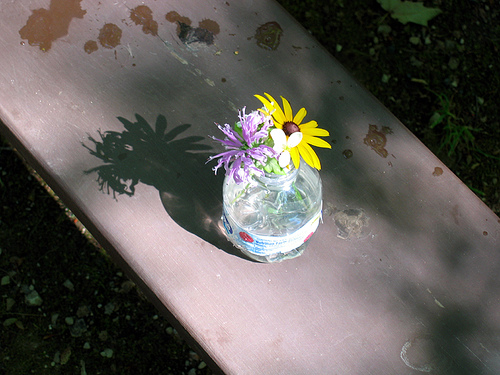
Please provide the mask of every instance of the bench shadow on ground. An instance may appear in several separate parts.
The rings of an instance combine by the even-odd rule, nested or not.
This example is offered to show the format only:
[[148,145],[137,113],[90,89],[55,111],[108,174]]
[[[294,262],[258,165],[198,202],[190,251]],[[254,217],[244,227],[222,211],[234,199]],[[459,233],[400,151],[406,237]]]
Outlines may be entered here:
[[82,144],[92,155],[101,160],[103,164],[85,171],[86,175],[96,173],[100,190],[115,197],[120,195],[133,196],[137,185],[141,183],[155,187],[160,193],[160,197],[164,207],[172,219],[181,227],[226,252],[244,258],[227,240],[221,230],[222,194],[223,175],[214,176],[213,172],[206,162],[212,147],[201,142],[207,138],[193,135],[183,135],[192,125],[183,124],[168,129],[166,117],[158,114],[154,128],[142,117],[136,113],[136,121],[130,121],[122,117],[117,118],[126,128],[121,132],[113,131],[99,131],[99,140],[89,135],[90,145]]

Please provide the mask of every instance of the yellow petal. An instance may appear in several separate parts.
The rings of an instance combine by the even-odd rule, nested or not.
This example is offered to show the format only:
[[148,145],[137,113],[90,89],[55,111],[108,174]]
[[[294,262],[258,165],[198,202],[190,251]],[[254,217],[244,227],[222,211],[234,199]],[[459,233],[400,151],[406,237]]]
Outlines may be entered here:
[[302,125],[299,126],[301,132],[308,135],[313,136],[329,136],[329,132],[327,130],[319,128],[302,128]]
[[289,150],[290,154],[295,167],[295,168],[299,168],[300,162],[300,156],[299,151],[297,147],[295,147]]
[[331,145],[323,139],[311,136],[307,134],[303,133],[303,141],[307,143],[308,144],[318,147],[327,148],[331,148]]
[[318,127],[318,126],[317,122],[313,120],[314,121],[310,121],[306,123],[300,125],[301,130],[303,128],[314,128]]
[[291,106],[287,99],[285,99],[282,95],[281,98],[283,103],[283,107],[286,120],[287,121],[293,121],[293,114]]
[[265,98],[259,95],[254,95],[257,99],[261,101],[262,103],[266,108],[269,112],[270,113],[274,111],[274,106]]
[[310,166],[319,170],[321,169],[321,165],[318,157],[315,152],[307,143],[303,142],[298,146],[300,154],[307,164],[311,165]]
[[320,160],[316,153],[308,144],[304,144],[304,147],[307,148],[310,153],[312,158],[313,158],[314,163],[314,167],[318,170],[322,169],[321,168],[321,165]]
[[301,108],[297,113],[293,119],[293,122],[298,125],[301,123],[305,116],[306,116],[307,112],[305,109],[306,108]]
[[275,120],[280,124],[282,125],[286,122],[286,118],[281,108],[277,102],[270,94],[266,93],[264,93],[273,106],[274,112],[272,115]]
[[301,157],[305,160],[304,161],[312,167],[314,167],[314,162],[308,150],[305,146],[306,146],[306,143],[303,143],[298,145],[297,147]]

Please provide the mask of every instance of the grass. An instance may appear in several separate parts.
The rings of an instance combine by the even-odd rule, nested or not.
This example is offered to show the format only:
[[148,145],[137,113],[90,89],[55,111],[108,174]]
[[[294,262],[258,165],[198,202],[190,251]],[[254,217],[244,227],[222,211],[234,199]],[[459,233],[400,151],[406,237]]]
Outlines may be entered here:
[[443,134],[440,143],[438,153],[445,149],[450,157],[454,155],[458,148],[464,148],[469,151],[476,148],[473,132],[477,132],[481,129],[471,127],[463,124],[452,111],[453,104],[447,95],[434,92],[435,91],[429,90],[439,99],[439,109],[432,115],[431,120],[430,129],[440,128],[440,130]]

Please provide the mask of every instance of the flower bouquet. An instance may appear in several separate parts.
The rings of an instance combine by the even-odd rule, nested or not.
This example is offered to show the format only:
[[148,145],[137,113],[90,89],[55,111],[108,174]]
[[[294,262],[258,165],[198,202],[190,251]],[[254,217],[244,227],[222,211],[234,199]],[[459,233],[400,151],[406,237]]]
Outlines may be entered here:
[[294,116],[289,102],[282,97],[283,110],[271,95],[264,93],[265,97],[258,95],[254,96],[262,102],[263,107],[247,114],[245,107],[239,111],[239,119],[234,126],[216,124],[226,137],[222,139],[211,137],[226,147],[226,151],[210,157],[208,161],[216,159],[217,163],[213,169],[216,174],[219,168],[224,167],[226,176],[223,191],[223,214],[222,219],[227,237],[235,246],[252,259],[263,262],[277,262],[301,255],[312,235],[318,227],[321,218],[322,198],[321,180],[317,171],[321,169],[321,163],[316,153],[311,146],[331,148],[331,144],[320,138],[330,134],[327,130],[319,128],[316,121],[303,122],[307,112],[303,107]]

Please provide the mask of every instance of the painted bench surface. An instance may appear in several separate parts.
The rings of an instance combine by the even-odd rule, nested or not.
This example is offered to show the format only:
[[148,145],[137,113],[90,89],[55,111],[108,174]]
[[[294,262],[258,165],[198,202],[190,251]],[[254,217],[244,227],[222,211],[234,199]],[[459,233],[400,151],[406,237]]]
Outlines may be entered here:
[[[185,1],[105,2],[41,0],[27,3],[3,2],[0,6],[0,114],[2,130],[97,239],[150,295],[158,307],[190,335],[216,368],[231,374],[400,374],[439,373],[496,374],[500,372],[500,262],[499,219],[274,1]],[[220,134],[214,123],[232,123],[243,105],[255,110],[260,104],[252,95],[266,92],[289,99],[295,111],[302,107],[330,133],[331,150],[319,149],[324,193],[323,221],[303,256],[275,265],[258,264],[240,257],[220,233],[222,176],[215,176],[205,160],[222,149],[207,136]]]

